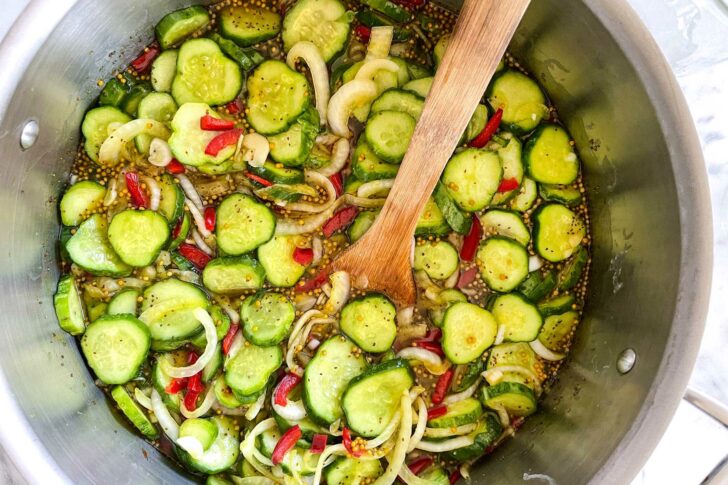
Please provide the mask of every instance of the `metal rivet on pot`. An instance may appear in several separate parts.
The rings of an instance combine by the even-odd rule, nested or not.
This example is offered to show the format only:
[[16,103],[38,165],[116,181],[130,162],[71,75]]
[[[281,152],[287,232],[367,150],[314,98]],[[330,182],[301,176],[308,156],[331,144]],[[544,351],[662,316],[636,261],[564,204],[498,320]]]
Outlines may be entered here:
[[20,139],[20,145],[23,150],[26,150],[33,146],[37,140],[39,133],[39,125],[37,121],[33,120],[28,120],[25,124],[22,129]]
[[626,374],[632,370],[636,361],[636,352],[631,348],[627,348],[621,352],[617,360],[617,369],[620,374]]

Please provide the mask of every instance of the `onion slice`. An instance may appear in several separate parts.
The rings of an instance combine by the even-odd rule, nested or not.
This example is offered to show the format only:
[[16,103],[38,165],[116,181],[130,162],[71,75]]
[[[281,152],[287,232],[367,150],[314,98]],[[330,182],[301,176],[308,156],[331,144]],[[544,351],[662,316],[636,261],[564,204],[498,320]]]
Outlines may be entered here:
[[425,440],[419,442],[416,448],[425,451],[436,453],[446,452],[472,445],[474,442],[474,438],[469,436],[460,436],[448,440],[436,442],[424,441]]
[[483,372],[481,374],[490,385],[496,385],[502,378],[504,373],[509,372],[513,372],[521,374],[533,381],[536,395],[540,395],[542,391],[541,383],[537,375],[531,370],[523,366],[513,365],[503,365],[494,367]]
[[193,436],[184,436],[186,437],[181,437],[176,440],[176,444],[187,452],[194,459],[200,459],[204,454],[204,449],[199,439]]
[[381,58],[379,59],[375,59],[367,60],[356,74],[355,79],[362,80],[374,80],[374,77],[381,71],[386,71],[394,73],[399,72],[399,66],[394,62],[385,58]]
[[342,137],[348,138],[352,135],[348,126],[348,122],[352,112],[357,108],[369,104],[378,94],[378,89],[375,83],[369,80],[359,80],[355,79],[341,86],[331,98],[328,107],[328,123],[333,133]]
[[193,217],[196,226],[198,230],[203,237],[208,237],[212,234],[206,227],[204,217],[200,209],[193,202],[188,199],[185,199],[185,204],[188,208]]
[[183,174],[177,174],[176,177],[180,184],[180,186],[188,199],[196,206],[198,210],[202,211],[204,209],[204,205],[199,194],[194,186],[187,176]]
[[350,150],[350,141],[346,138],[339,138],[334,144],[331,156],[331,160],[329,164],[316,171],[319,173],[327,177],[334,175],[344,168],[349,158]]
[[394,34],[394,26],[376,26],[371,29],[370,37],[367,50],[366,59],[368,61],[374,59],[382,59],[388,57],[391,47]]
[[248,411],[244,415],[247,420],[252,421],[256,418],[264,406],[266,394],[264,391],[253,404],[249,407]]
[[160,425],[165,433],[172,441],[177,441],[179,434],[179,426],[170,413],[164,404],[161,397],[155,388],[152,390],[151,399],[152,409]]
[[325,203],[321,204],[314,204],[306,202],[296,202],[287,204],[285,209],[292,211],[314,213],[319,213],[325,211],[333,205],[337,199],[337,195],[336,190],[332,182],[325,176],[319,172],[313,171],[305,171],[305,179],[306,183],[319,185],[325,189],[327,199]]
[[389,485],[394,482],[405,461],[411,436],[412,420],[412,403],[409,395],[409,391],[405,390],[402,395],[400,409],[402,416],[400,424],[400,430],[396,439],[396,444],[391,453],[387,456],[388,464],[387,468],[383,474],[372,484],[375,485]]
[[193,312],[194,316],[204,327],[207,343],[204,351],[197,361],[189,366],[183,367],[175,367],[171,365],[165,360],[162,361],[162,366],[165,373],[173,378],[181,378],[190,377],[201,371],[214,356],[218,341],[216,328],[212,319],[208,312],[201,308],[196,308]]
[[240,445],[240,449],[246,461],[247,461],[263,476],[277,482],[278,481],[263,465],[255,452],[258,451],[258,456],[260,453],[255,446],[257,437],[264,432],[276,426],[275,418],[269,418],[257,424],[246,436]]
[[394,179],[384,179],[363,183],[357,190],[357,196],[363,198],[368,198],[375,196],[386,197],[390,190],[394,184]]
[[169,145],[165,140],[159,138],[155,138],[150,142],[148,160],[150,164],[159,167],[165,167],[172,161],[173,157],[171,149]]
[[446,405],[450,405],[464,400],[474,395],[480,382],[480,376],[472,385],[463,391],[459,393],[449,395],[444,399],[443,404]]
[[286,61],[290,68],[295,69],[295,64],[297,59],[303,59],[307,65],[310,73],[314,88],[316,104],[316,108],[319,114],[321,127],[325,125],[327,120],[327,112],[330,96],[330,87],[328,71],[325,60],[316,45],[308,41],[303,41],[295,43],[288,53]]
[[338,271],[331,274],[329,278],[332,286],[331,293],[327,302],[323,307],[323,311],[329,315],[333,315],[342,309],[348,300],[351,292],[351,282],[350,275],[344,271]]
[[421,397],[417,397],[416,401],[418,406],[417,424],[414,432],[411,437],[407,451],[408,453],[413,451],[417,445],[425,435],[428,418],[427,407],[425,401]]
[[438,439],[464,435],[473,432],[477,427],[477,423],[470,423],[462,426],[451,428],[426,428],[424,432],[424,437]]
[[135,387],[134,393],[134,397],[139,404],[148,410],[152,410],[152,403],[150,397],[145,394],[141,389]]
[[206,395],[202,403],[195,410],[191,411],[187,409],[185,405],[184,400],[180,403],[180,411],[183,416],[188,419],[198,418],[202,416],[208,412],[216,402],[216,396],[214,392],[214,387],[210,386]]
[[537,339],[529,343],[530,346],[537,355],[545,360],[554,362],[561,360],[565,358],[565,354],[559,353],[552,351],[543,345],[543,343]]
[[270,150],[270,145],[267,138],[257,133],[249,133],[244,136],[241,147],[243,151],[243,158],[250,166],[257,167],[262,167],[268,157]]
[[141,134],[147,134],[151,136],[165,140],[169,138],[170,134],[170,130],[162,123],[151,119],[135,119],[123,125],[114,131],[102,144],[99,151],[98,162],[101,165],[112,166],[118,164],[121,160],[121,152],[123,147],[137,136]]

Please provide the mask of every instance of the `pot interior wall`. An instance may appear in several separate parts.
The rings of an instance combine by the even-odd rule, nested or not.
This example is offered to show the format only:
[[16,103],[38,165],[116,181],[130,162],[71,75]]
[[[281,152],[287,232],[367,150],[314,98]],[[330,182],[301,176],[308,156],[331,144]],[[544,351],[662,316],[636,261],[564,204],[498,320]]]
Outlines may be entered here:
[[[587,482],[595,476],[630,429],[647,399],[661,364],[672,327],[681,254],[677,195],[666,142],[644,86],[610,34],[605,30],[586,4],[576,0],[537,0],[532,5],[514,41],[511,51],[533,72],[549,92],[575,139],[586,168],[595,251],[587,313],[568,364],[538,413],[516,436],[474,470],[474,477],[488,483],[513,483],[522,479],[524,472],[548,474],[561,484]],[[66,174],[78,142],[78,127],[87,106],[98,94],[96,79],[108,78],[112,70],[128,62],[149,39],[151,28],[163,13],[190,3],[186,0],[129,0],[122,2],[80,0],[47,40],[27,72],[0,123],[1,270],[3,323],[0,327],[0,364],[18,403],[43,446],[74,483],[179,483],[186,480],[172,464],[160,464],[160,455],[123,426],[97,390],[72,339],[57,328],[51,299],[57,278],[55,239],[58,233],[57,198],[67,180]],[[32,149],[22,152],[17,142],[23,121],[33,118],[40,123],[40,139]],[[632,372],[622,377],[614,367],[620,351],[634,347],[639,361]]]

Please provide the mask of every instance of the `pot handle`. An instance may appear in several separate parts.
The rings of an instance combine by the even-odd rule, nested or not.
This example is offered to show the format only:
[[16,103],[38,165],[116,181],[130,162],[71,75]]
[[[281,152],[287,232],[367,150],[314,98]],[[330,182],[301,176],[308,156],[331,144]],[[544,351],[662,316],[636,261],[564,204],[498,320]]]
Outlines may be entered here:
[[[689,387],[682,398],[697,408],[723,425],[724,427],[728,428],[728,406],[696,389]],[[701,485],[719,485],[728,483],[728,456],[726,456],[711,472],[701,483]]]

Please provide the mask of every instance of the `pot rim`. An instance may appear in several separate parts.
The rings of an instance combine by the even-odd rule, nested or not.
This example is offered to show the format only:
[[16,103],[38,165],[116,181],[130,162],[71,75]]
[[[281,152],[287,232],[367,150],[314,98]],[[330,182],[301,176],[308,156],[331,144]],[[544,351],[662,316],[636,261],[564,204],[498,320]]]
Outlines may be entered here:
[[[681,324],[673,324],[663,359],[643,405],[631,428],[601,468],[591,479],[590,483],[628,483],[640,470],[664,433],[674,414],[690,377],[697,355],[708,309],[712,271],[712,216],[706,172],[697,133],[681,90],[668,63],[651,35],[626,0],[582,0],[610,33],[634,68],[643,84],[650,87],[648,94],[666,140],[675,180],[690,182],[676,185],[681,229],[681,270],[673,320]],[[22,76],[49,35],[78,0],[31,0],[0,45],[0,64],[5,68],[0,80],[0,122]],[[32,483],[72,483],[46,450],[13,397],[13,392],[0,368],[0,415],[4,417],[0,432],[0,444],[27,480]],[[47,34],[38,36],[39,31]]]

